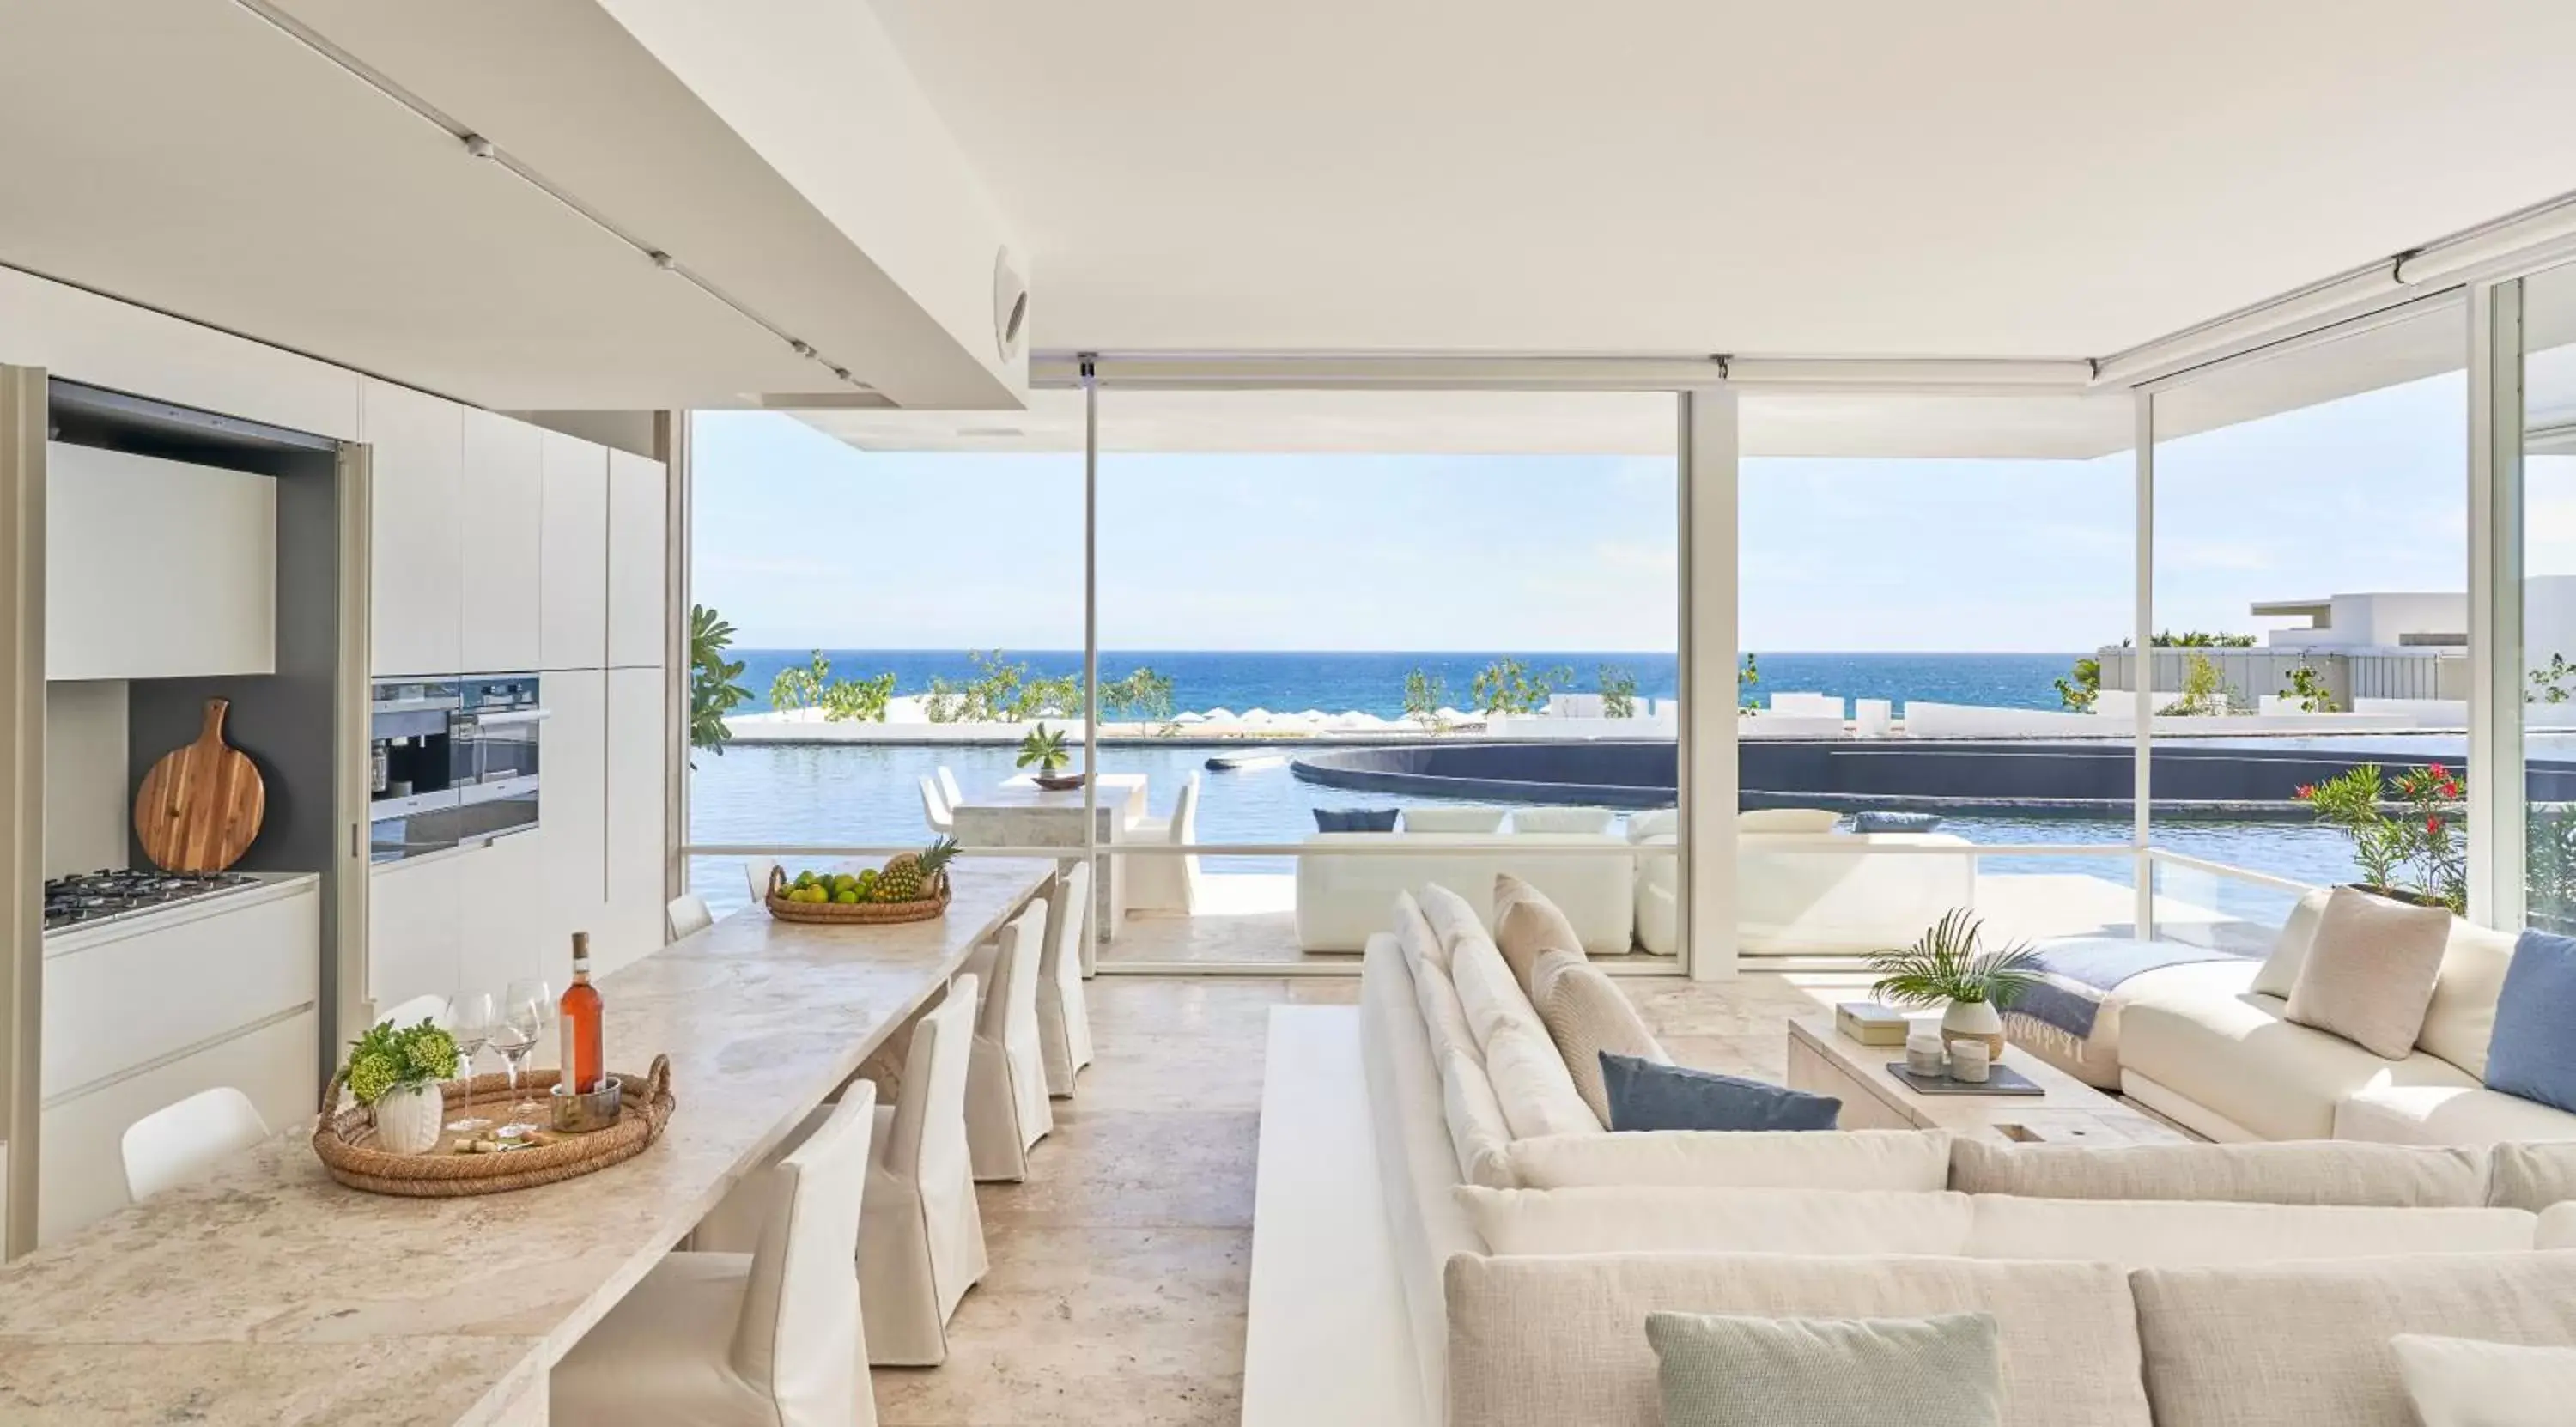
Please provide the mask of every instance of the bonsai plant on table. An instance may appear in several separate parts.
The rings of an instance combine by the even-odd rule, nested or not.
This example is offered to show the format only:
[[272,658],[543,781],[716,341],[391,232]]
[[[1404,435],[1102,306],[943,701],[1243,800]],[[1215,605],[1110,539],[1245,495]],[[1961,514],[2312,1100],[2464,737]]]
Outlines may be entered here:
[[425,1018],[418,1025],[406,1028],[386,1021],[371,1028],[353,1045],[345,1073],[352,1096],[370,1111],[378,1144],[389,1153],[423,1154],[438,1145],[444,1112],[441,1082],[455,1075],[459,1067],[459,1050],[451,1034]]
[[2019,942],[1991,949],[1981,947],[1982,923],[1966,908],[1953,908],[1910,946],[1872,953],[1868,967],[1878,978],[1871,987],[1873,994],[1898,1007],[1947,1006],[1940,1025],[1944,1045],[1963,1040],[1981,1040],[1998,1063],[2005,1049],[2001,1012],[2008,1009],[2039,979],[2034,948]]
[[1051,730],[1041,721],[1021,742],[1016,763],[1017,767],[1034,769],[1034,779],[1040,787],[1054,792],[1081,787],[1084,774],[1064,774],[1059,771],[1070,761],[1063,732]]

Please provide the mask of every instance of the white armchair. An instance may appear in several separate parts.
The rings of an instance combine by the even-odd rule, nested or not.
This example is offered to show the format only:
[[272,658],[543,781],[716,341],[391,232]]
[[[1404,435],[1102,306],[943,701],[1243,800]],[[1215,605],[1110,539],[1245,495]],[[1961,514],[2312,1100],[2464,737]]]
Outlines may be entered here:
[[1027,1151],[1052,1130],[1038,1009],[1046,907],[1033,903],[1004,927],[996,941],[976,951],[966,964],[985,985],[974,1033],[966,1096],[965,1119],[973,1176],[977,1181],[1018,1181],[1027,1178]]
[[766,1200],[753,1253],[672,1252],[550,1370],[550,1421],[570,1427],[678,1420],[707,1427],[872,1427],[876,1419],[865,1366],[866,1350],[855,1261],[876,1119],[874,1086],[861,1082],[851,1088],[815,1131],[751,1187]]
[[[1189,913],[1195,909],[1201,872],[1196,854],[1130,856],[1123,860],[1129,909]],[[1134,843],[1185,845],[1195,840],[1195,811],[1201,787],[1201,775],[1192,771],[1177,794],[1171,815],[1165,819],[1141,818],[1129,831],[1127,841]]]
[[919,788],[928,826],[938,836],[948,836],[953,830],[954,805],[946,796],[939,783],[930,776],[924,775],[918,778]]
[[974,975],[954,979],[940,1005],[916,1020],[897,1105],[875,1110],[875,1148],[860,1219],[858,1259],[861,1296],[871,1364],[933,1367],[946,1358],[945,1326],[962,1296],[988,1269],[965,1132],[965,1096],[979,986]]
[[1058,1099],[1073,1096],[1077,1073],[1092,1061],[1093,1052],[1082,966],[1086,913],[1090,905],[1091,872],[1088,863],[1075,863],[1061,871],[1048,900],[1044,947],[1037,987],[1038,1018],[1048,1094]]

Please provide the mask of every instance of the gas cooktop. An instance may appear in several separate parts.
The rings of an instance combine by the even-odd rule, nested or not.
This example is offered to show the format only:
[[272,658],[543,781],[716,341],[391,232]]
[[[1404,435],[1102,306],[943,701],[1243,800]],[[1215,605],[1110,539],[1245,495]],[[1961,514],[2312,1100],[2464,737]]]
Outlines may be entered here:
[[105,870],[47,881],[45,888],[43,927],[49,931],[95,923],[164,907],[170,904],[256,885],[261,879],[246,873],[177,873],[154,870]]

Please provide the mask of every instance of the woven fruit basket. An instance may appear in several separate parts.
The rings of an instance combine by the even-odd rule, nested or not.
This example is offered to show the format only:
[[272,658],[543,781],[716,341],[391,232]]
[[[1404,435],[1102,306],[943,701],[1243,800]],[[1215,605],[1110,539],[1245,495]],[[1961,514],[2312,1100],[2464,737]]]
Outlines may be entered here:
[[[434,1151],[411,1156],[377,1149],[366,1108],[333,1111],[346,1075],[336,1076],[325,1090],[311,1144],[333,1179],[355,1189],[392,1196],[435,1198],[476,1196],[536,1187],[590,1174],[638,1155],[660,1137],[675,1108],[667,1056],[656,1056],[646,1075],[621,1075],[618,1119],[606,1129],[574,1136],[543,1130],[531,1136],[529,1148],[487,1153],[458,1153],[455,1144],[474,1135],[447,1131]],[[532,1099],[543,1106],[560,1072],[540,1071],[523,1075],[514,1095],[504,1074],[488,1074],[443,1084],[446,1120],[475,1115],[498,1123],[507,1120],[516,1101]]]
[[783,870],[773,866],[764,904],[771,915],[781,921],[829,925],[887,925],[932,920],[944,915],[953,895],[946,871],[933,872],[925,884],[926,897],[915,900],[891,903],[875,902],[847,903],[790,901],[785,894],[790,886]]

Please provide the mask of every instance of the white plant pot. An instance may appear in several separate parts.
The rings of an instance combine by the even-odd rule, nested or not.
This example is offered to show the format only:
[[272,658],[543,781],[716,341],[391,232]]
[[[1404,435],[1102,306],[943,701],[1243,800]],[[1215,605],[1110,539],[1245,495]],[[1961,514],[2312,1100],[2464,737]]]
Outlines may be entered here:
[[1977,1040],[1986,1043],[1991,1062],[2000,1063],[2005,1047],[2002,1018],[1990,1002],[1954,1002],[1945,1010],[1941,1023],[1941,1034],[1945,1045],[1962,1040]]
[[439,1085],[435,1082],[389,1090],[370,1108],[379,1148],[395,1154],[423,1154],[435,1148],[441,1136],[444,1116],[443,1094]]

